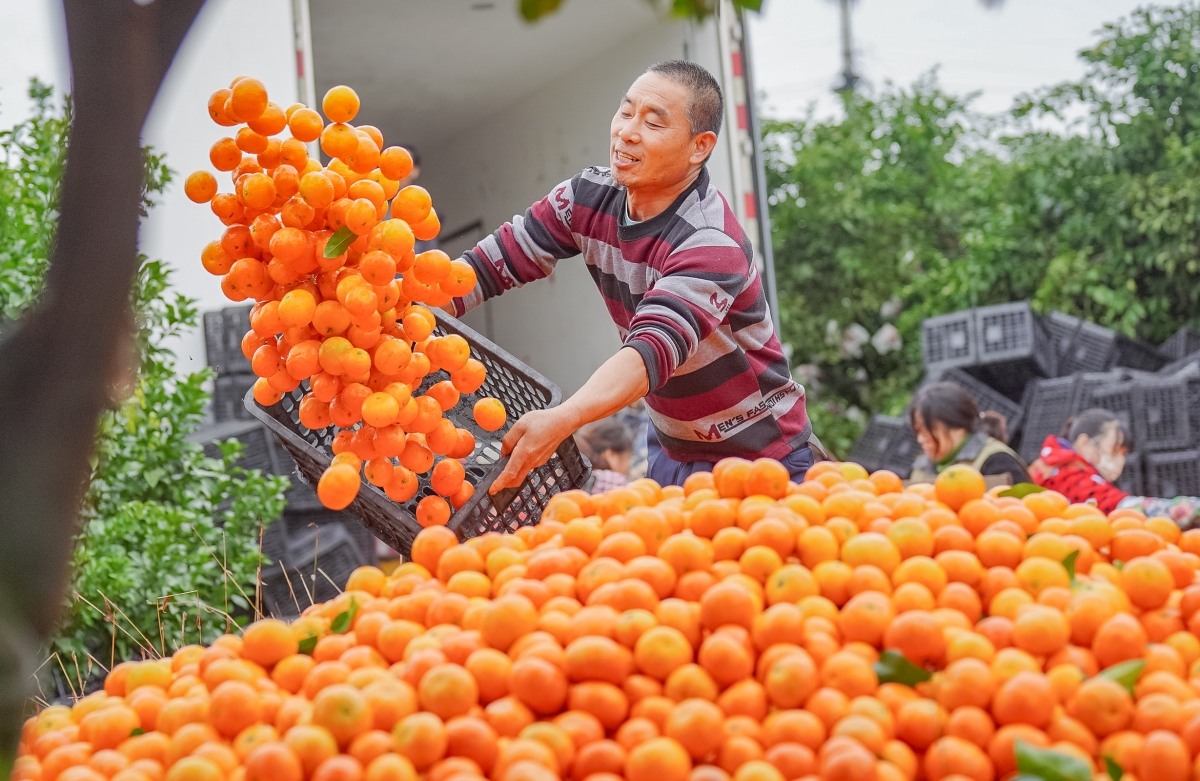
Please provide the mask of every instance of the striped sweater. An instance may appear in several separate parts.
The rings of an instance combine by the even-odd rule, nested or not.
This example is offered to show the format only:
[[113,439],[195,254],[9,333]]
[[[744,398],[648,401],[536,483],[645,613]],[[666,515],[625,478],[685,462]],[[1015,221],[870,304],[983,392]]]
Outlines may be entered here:
[[470,295],[454,300],[458,315],[504,291],[550,275],[558,261],[581,253],[626,346],[636,348],[646,363],[650,391],[646,398],[652,424],[667,455],[682,462],[713,462],[728,456],[782,458],[807,442],[810,431],[803,388],[793,380],[771,320],[749,240],[705,169],[665,212],[641,223],[625,223],[626,193],[606,168],[593,167],[554,188],[551,193],[462,256],[477,270],[478,284]]

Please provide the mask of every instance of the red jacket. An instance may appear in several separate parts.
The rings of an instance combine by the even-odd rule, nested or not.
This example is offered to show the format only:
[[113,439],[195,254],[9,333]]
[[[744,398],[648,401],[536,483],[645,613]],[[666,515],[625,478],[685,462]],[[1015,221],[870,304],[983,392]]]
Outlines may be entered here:
[[1046,438],[1040,451],[1038,459],[1031,464],[1028,471],[1034,483],[1062,494],[1072,503],[1083,503],[1094,498],[1101,512],[1108,513],[1116,509],[1118,504],[1129,495],[1104,479],[1088,461],[1074,451],[1067,440],[1051,435]]

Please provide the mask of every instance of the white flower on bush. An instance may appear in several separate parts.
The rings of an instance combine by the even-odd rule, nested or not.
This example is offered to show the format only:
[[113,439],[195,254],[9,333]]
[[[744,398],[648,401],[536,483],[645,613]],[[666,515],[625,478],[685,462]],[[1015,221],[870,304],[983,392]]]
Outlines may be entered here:
[[902,302],[898,295],[894,295],[881,305],[880,314],[884,319],[893,319],[902,309]]
[[792,371],[794,379],[802,385],[811,390],[815,390],[819,380],[820,371],[818,366],[813,363],[807,363],[794,366]]
[[870,341],[870,334],[861,324],[855,323],[847,327],[842,335],[841,353],[846,356],[857,358],[861,357],[862,353],[862,347]]
[[826,345],[831,346],[837,346],[841,340],[841,336],[840,327],[836,319],[831,319],[826,322],[824,340]]
[[877,352],[881,355],[885,355],[890,352],[900,350],[902,346],[902,339],[900,333],[896,327],[890,323],[885,323],[871,338],[871,342]]

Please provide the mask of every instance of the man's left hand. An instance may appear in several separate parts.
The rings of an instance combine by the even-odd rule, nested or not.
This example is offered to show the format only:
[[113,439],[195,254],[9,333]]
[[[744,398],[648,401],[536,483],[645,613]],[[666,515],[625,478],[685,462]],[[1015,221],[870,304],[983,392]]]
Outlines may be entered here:
[[548,409],[531,411],[522,416],[502,439],[502,454],[510,456],[506,465],[489,489],[489,495],[506,488],[519,486],[531,470],[546,463],[563,441],[574,433],[577,427],[562,406]]

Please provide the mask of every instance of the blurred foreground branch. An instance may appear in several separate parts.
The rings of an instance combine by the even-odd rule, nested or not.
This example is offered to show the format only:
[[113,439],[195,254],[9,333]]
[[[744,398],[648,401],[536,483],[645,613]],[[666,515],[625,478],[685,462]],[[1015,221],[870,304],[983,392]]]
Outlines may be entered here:
[[121,374],[132,354],[128,302],[137,266],[137,239],[143,170],[139,133],[174,55],[204,0],[160,0],[143,5],[130,0],[63,0],[72,73],[74,116],[62,189],[59,224],[42,298],[0,341],[0,541],[0,777],[8,777],[19,736],[21,717],[39,647],[52,633],[63,601],[71,545],[88,476],[97,422],[106,404],[108,383]]

